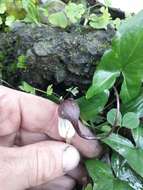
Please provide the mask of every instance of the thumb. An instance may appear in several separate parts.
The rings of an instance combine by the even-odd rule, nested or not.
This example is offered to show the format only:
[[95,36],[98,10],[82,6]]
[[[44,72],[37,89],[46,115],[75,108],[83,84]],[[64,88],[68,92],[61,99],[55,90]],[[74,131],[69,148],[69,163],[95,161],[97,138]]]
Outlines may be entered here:
[[55,178],[63,175],[70,170],[74,169],[78,165],[80,158],[78,151],[72,146],[59,142],[49,141],[47,142],[43,142],[18,148],[8,148],[0,147],[0,185],[2,189],[9,190],[17,190],[24,189],[36,186],[47,182]]

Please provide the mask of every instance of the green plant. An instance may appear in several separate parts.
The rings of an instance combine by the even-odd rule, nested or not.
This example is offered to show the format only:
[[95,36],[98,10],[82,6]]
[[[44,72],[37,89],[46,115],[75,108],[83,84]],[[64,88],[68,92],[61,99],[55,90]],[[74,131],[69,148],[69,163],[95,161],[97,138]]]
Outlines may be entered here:
[[[112,153],[110,153],[111,159],[109,158],[110,162],[106,163],[95,159],[86,161],[86,165],[93,182],[93,190],[100,190],[113,189],[119,190],[130,189],[139,190],[143,190],[143,170],[141,166],[143,165],[143,127],[141,119],[143,115],[142,81],[143,65],[143,59],[142,52],[143,46],[142,42],[143,38],[143,10],[141,12],[125,21],[121,24],[114,39],[113,38],[111,49],[105,52],[97,69],[94,75],[92,85],[88,90],[85,97],[79,99],[79,103],[81,110],[81,118],[87,122],[87,120],[90,127],[95,130],[97,134],[102,137],[102,134],[107,134],[112,128],[117,127],[110,135],[100,139],[105,145],[111,148]],[[121,110],[116,109],[115,102],[117,101],[113,97],[113,93],[109,93],[114,84],[120,93],[120,104]],[[108,91],[108,96],[106,98],[102,95]],[[124,128],[125,133],[121,133]],[[112,96],[112,100],[108,98]],[[116,127],[114,125],[116,120]],[[117,112],[119,113],[117,118]]]
[[86,7],[86,4],[82,4],[82,3],[77,4],[72,2],[65,4],[59,0],[59,1],[54,0],[47,3],[43,6],[44,5],[39,4],[37,0],[13,0],[11,1],[7,0],[4,0],[0,1],[0,26],[6,27],[5,26],[11,27],[14,22],[16,21],[23,20],[24,22],[33,23],[38,25],[50,23],[54,26],[58,27],[65,28],[71,25],[72,24],[80,24],[81,20],[85,20],[84,22],[84,26],[88,24],[89,22],[89,26],[95,29],[106,29],[110,23],[113,27],[117,28],[120,23],[120,19],[112,20],[110,13],[108,11],[108,7],[102,7],[100,10],[100,15],[98,14],[92,14],[90,10],[90,7]]

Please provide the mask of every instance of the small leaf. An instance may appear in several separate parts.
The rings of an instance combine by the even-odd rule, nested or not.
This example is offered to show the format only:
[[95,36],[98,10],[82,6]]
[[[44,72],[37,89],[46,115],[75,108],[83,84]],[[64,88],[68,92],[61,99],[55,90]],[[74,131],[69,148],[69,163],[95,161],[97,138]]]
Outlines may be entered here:
[[100,10],[102,14],[102,15],[91,14],[89,20],[90,20],[89,25],[94,28],[97,29],[107,29],[108,24],[110,23],[111,17],[110,13],[108,12],[108,8],[106,8],[102,7]]
[[26,68],[26,56],[24,55],[20,55],[18,58],[17,68],[24,69]]
[[46,92],[48,96],[51,96],[53,93],[53,85],[52,84],[47,87],[47,91]]
[[6,12],[7,8],[6,9],[6,4],[2,2],[2,4],[0,1],[0,14],[4,14]]
[[13,15],[11,16],[7,16],[6,18],[5,25],[11,27],[15,20],[16,20],[14,16]]
[[138,127],[140,122],[138,117],[137,114],[136,114],[132,112],[129,112],[127,113],[123,116],[122,125],[123,126],[130,129],[137,128]]
[[36,91],[35,88],[30,85],[26,82],[22,82],[22,85],[18,87],[20,88],[20,89],[26,92],[33,94],[35,94]]
[[68,26],[68,21],[66,15],[62,12],[56,12],[58,13],[54,13],[49,16],[49,22],[53,25],[58,27],[65,28]]
[[65,12],[67,16],[71,22],[72,23],[77,23],[81,18],[85,11],[85,6],[82,4],[77,4],[70,2],[65,8]]
[[[114,125],[117,113],[117,109],[111,109],[107,114],[107,121],[113,126]],[[120,112],[119,114],[119,118],[117,118],[117,125],[120,126],[121,126],[122,116]]]

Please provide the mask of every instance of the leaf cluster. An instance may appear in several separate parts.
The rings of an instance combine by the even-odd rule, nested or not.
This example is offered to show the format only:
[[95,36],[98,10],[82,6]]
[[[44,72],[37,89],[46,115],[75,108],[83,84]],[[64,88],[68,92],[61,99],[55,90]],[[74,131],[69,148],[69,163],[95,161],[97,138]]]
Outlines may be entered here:
[[[78,100],[81,108],[81,116],[84,120],[89,121],[91,127],[99,134],[106,133],[114,126],[115,120],[117,119],[117,126],[116,131],[106,138],[101,140],[105,145],[111,148],[112,152],[109,157],[108,162],[104,163],[98,160],[88,160],[86,163],[87,168],[93,181],[93,187],[89,184],[86,189],[102,190],[111,189],[122,190],[126,189],[143,190],[143,170],[141,166],[143,165],[143,127],[142,123],[143,109],[143,91],[142,87],[143,59],[142,53],[143,47],[143,10],[140,13],[122,22],[112,42],[111,48],[105,52],[97,69],[95,72],[92,83],[86,94],[83,101]],[[113,86],[117,87],[120,98],[120,102],[121,110],[116,110],[116,100],[112,91]],[[117,111],[121,111],[117,118]],[[108,96],[104,95],[108,90]]]

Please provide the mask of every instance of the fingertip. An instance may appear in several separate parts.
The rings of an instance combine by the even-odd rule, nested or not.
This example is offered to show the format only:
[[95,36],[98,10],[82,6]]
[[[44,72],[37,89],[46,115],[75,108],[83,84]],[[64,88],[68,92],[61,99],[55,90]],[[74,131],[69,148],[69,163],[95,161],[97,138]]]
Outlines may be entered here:
[[73,148],[75,147],[69,145],[69,146],[66,147],[63,153],[63,168],[64,172],[67,172],[74,169],[79,163],[80,159],[80,155],[76,148]]

